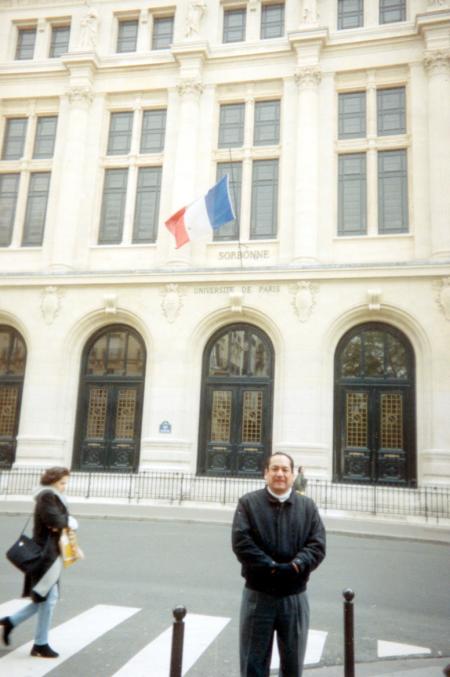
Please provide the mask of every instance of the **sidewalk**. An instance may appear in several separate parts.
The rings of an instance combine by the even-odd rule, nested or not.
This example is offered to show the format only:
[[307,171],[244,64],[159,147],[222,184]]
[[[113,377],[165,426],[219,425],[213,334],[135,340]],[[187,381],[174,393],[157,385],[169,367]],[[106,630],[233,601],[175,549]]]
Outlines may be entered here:
[[[69,497],[71,508],[75,516],[89,518],[145,520],[161,520],[231,524],[235,506],[230,504],[201,503],[185,502],[181,504],[161,501],[152,501],[130,502],[125,499],[102,499]],[[329,532],[368,536],[450,543],[450,520],[430,521],[426,522],[423,518],[401,517],[394,517],[353,512],[328,510],[320,513]],[[6,498],[0,498],[0,514],[30,514],[32,507],[31,497],[10,496]]]
[[[428,658],[400,659],[398,658],[387,661],[379,661],[368,663],[356,663],[355,668],[355,677],[444,677],[443,669],[450,664],[450,657],[446,658]],[[344,666],[331,666],[329,667],[309,668],[303,671],[303,677],[344,677]]]

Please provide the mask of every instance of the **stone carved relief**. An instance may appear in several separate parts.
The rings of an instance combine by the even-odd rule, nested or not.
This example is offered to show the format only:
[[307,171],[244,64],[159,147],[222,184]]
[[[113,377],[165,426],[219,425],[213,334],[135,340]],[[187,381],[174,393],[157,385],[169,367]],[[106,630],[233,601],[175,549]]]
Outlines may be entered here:
[[449,3],[448,0],[428,0],[428,8],[430,9],[434,9],[445,8],[449,7]]
[[450,277],[448,277],[436,282],[435,283],[436,296],[436,300],[446,320],[450,322]]
[[243,302],[243,296],[242,292],[231,292],[229,295],[229,308],[232,313],[238,312],[242,314],[243,308],[242,304]]
[[171,283],[172,284],[167,284],[162,293],[163,297],[161,304],[162,311],[168,322],[171,323],[175,322],[179,315],[183,304],[182,299],[183,292],[180,290],[179,285]]
[[195,34],[199,33],[201,21],[207,10],[207,4],[201,0],[191,0],[188,9],[186,19],[185,37],[190,38]]
[[319,14],[317,8],[317,0],[303,0],[303,5],[302,24],[312,24],[316,25],[319,20]]
[[316,66],[305,66],[307,67],[298,68],[294,75],[294,79],[299,88],[315,87],[320,84],[321,80],[321,73],[320,69]]
[[104,312],[107,314],[116,314],[117,310],[117,305],[118,299],[117,294],[113,293],[103,294],[103,298]]
[[315,298],[318,291],[318,285],[307,281],[302,281],[290,286],[289,290],[292,295],[292,304],[295,312],[300,322],[306,322],[310,316],[315,302]]
[[199,97],[202,93],[204,88],[202,84],[199,80],[195,79],[188,80],[181,81],[177,86],[177,91],[181,97],[189,95],[193,95]]
[[426,50],[424,57],[424,65],[426,69],[430,74],[441,73],[447,73],[450,69],[450,50],[444,49],[446,50]]
[[71,104],[90,105],[93,99],[93,93],[90,87],[86,86],[83,87],[79,86],[77,87],[72,87],[67,90],[67,95]]
[[83,50],[93,51],[97,48],[98,32],[98,12],[93,8],[89,8],[86,14],[81,21],[81,30],[79,47]]
[[42,314],[45,322],[49,325],[53,323],[60,310],[61,305],[62,291],[54,286],[47,286],[42,292],[40,305]]

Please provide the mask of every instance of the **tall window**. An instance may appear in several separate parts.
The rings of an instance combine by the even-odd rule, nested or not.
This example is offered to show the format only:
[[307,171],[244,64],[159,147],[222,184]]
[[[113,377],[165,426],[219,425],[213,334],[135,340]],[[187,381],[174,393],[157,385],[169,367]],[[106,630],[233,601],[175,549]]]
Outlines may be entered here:
[[280,3],[278,4],[266,4],[262,5],[261,14],[261,38],[266,39],[279,37],[284,34],[284,3]]
[[152,50],[165,49],[169,49],[173,40],[174,16],[169,16],[167,17],[155,17],[153,21],[152,46]]
[[57,116],[39,116],[37,122],[35,140],[33,155],[33,159],[49,158],[53,157],[56,134]]
[[255,103],[254,138],[254,145],[270,145],[279,143],[280,125],[280,100],[273,101],[259,101]]
[[402,134],[406,132],[406,117],[405,90],[404,86],[396,88],[382,89],[377,90],[378,133],[378,135],[387,135]]
[[140,150],[141,153],[147,153],[160,152],[164,149],[166,120],[166,109],[156,109],[154,110],[148,110],[144,111],[143,115],[141,139]]
[[363,0],[338,0],[338,29],[340,30],[361,27],[364,23],[364,7]]
[[36,36],[36,28],[19,28],[18,32],[15,59],[18,60],[24,60],[33,59],[34,53],[35,44]]
[[132,52],[136,51],[138,30],[138,20],[125,20],[119,21],[118,28],[117,49],[115,50],[119,53],[126,52]]
[[111,113],[109,133],[107,155],[119,155],[126,154],[130,151],[133,120],[133,112],[118,112],[116,113]]
[[[50,182],[57,128],[57,115],[37,115],[30,118],[22,117],[10,117],[5,122],[0,165],[1,172],[3,162],[8,161],[7,172],[0,173],[0,247],[11,246],[40,246],[43,242],[48,199],[50,190]],[[23,223],[18,223],[18,214],[23,215]]]
[[383,151],[378,153],[378,216],[380,233],[393,233],[404,232],[408,230],[408,201],[407,178],[407,162],[406,149],[391,151]]
[[242,179],[242,162],[222,162],[217,164],[217,182],[227,174],[229,177],[229,188],[232,202],[236,216],[234,220],[225,224],[218,229],[214,229],[213,234],[213,240],[218,241],[239,240],[239,230],[241,203]]
[[379,20],[380,24],[397,22],[406,20],[406,0],[379,0]]
[[224,10],[223,39],[223,43],[237,42],[244,41],[246,33],[246,8],[239,8],[237,9]]
[[161,186],[161,176],[162,172],[161,167],[143,167],[139,169],[137,185],[133,236],[133,242],[156,242],[159,212],[159,205]]
[[251,217],[251,239],[257,239],[272,238],[276,237],[277,231],[278,195],[278,160],[258,160],[253,162],[252,198]]
[[341,235],[361,235],[366,234],[367,227],[366,222],[366,158],[365,153],[356,153],[352,154],[339,155],[339,199],[338,222],[338,233]]
[[339,94],[339,139],[350,138],[366,137],[366,92],[352,92],[350,93],[343,93]]
[[220,107],[219,136],[219,148],[225,148],[239,147],[243,145],[244,131],[245,103],[237,103],[235,104],[225,104]]
[[124,218],[128,176],[128,168],[122,169],[107,169],[105,173],[101,219],[99,241],[100,244],[119,244],[122,240],[123,224]]
[[24,150],[27,129],[28,119],[26,118],[9,118],[6,121],[2,152],[2,160],[17,160],[22,158]]
[[64,26],[52,26],[51,31],[51,39],[49,55],[50,58],[56,58],[67,52],[69,47],[70,32],[70,28],[69,24]]
[[13,232],[19,187],[20,173],[0,174],[0,246],[10,246]]

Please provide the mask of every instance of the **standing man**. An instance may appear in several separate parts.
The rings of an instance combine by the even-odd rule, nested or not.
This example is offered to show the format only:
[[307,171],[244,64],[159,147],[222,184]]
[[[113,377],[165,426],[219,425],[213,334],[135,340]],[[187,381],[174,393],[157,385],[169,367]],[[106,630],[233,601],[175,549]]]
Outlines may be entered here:
[[293,459],[287,454],[281,452],[272,454],[266,461],[264,478],[266,482],[266,488],[248,493],[240,498],[234,517],[232,533],[232,548],[242,566],[241,572],[246,581],[242,597],[240,621],[240,677],[269,677],[274,632],[276,631],[280,658],[280,668],[279,677],[301,677],[302,673],[309,625],[309,607],[306,588],[310,573],[321,563],[325,556],[325,530],[316,506],[312,500],[293,491],[294,473]]

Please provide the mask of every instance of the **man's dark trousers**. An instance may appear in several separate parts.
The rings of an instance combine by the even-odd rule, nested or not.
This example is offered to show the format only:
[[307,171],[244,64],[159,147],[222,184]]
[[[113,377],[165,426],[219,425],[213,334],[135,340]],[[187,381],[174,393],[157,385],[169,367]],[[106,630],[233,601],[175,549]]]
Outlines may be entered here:
[[240,620],[240,659],[241,677],[269,677],[272,648],[274,633],[276,630],[280,657],[280,666],[279,677],[301,677],[309,627],[309,604],[306,592],[285,596],[275,596],[255,591],[245,587],[243,591]]

